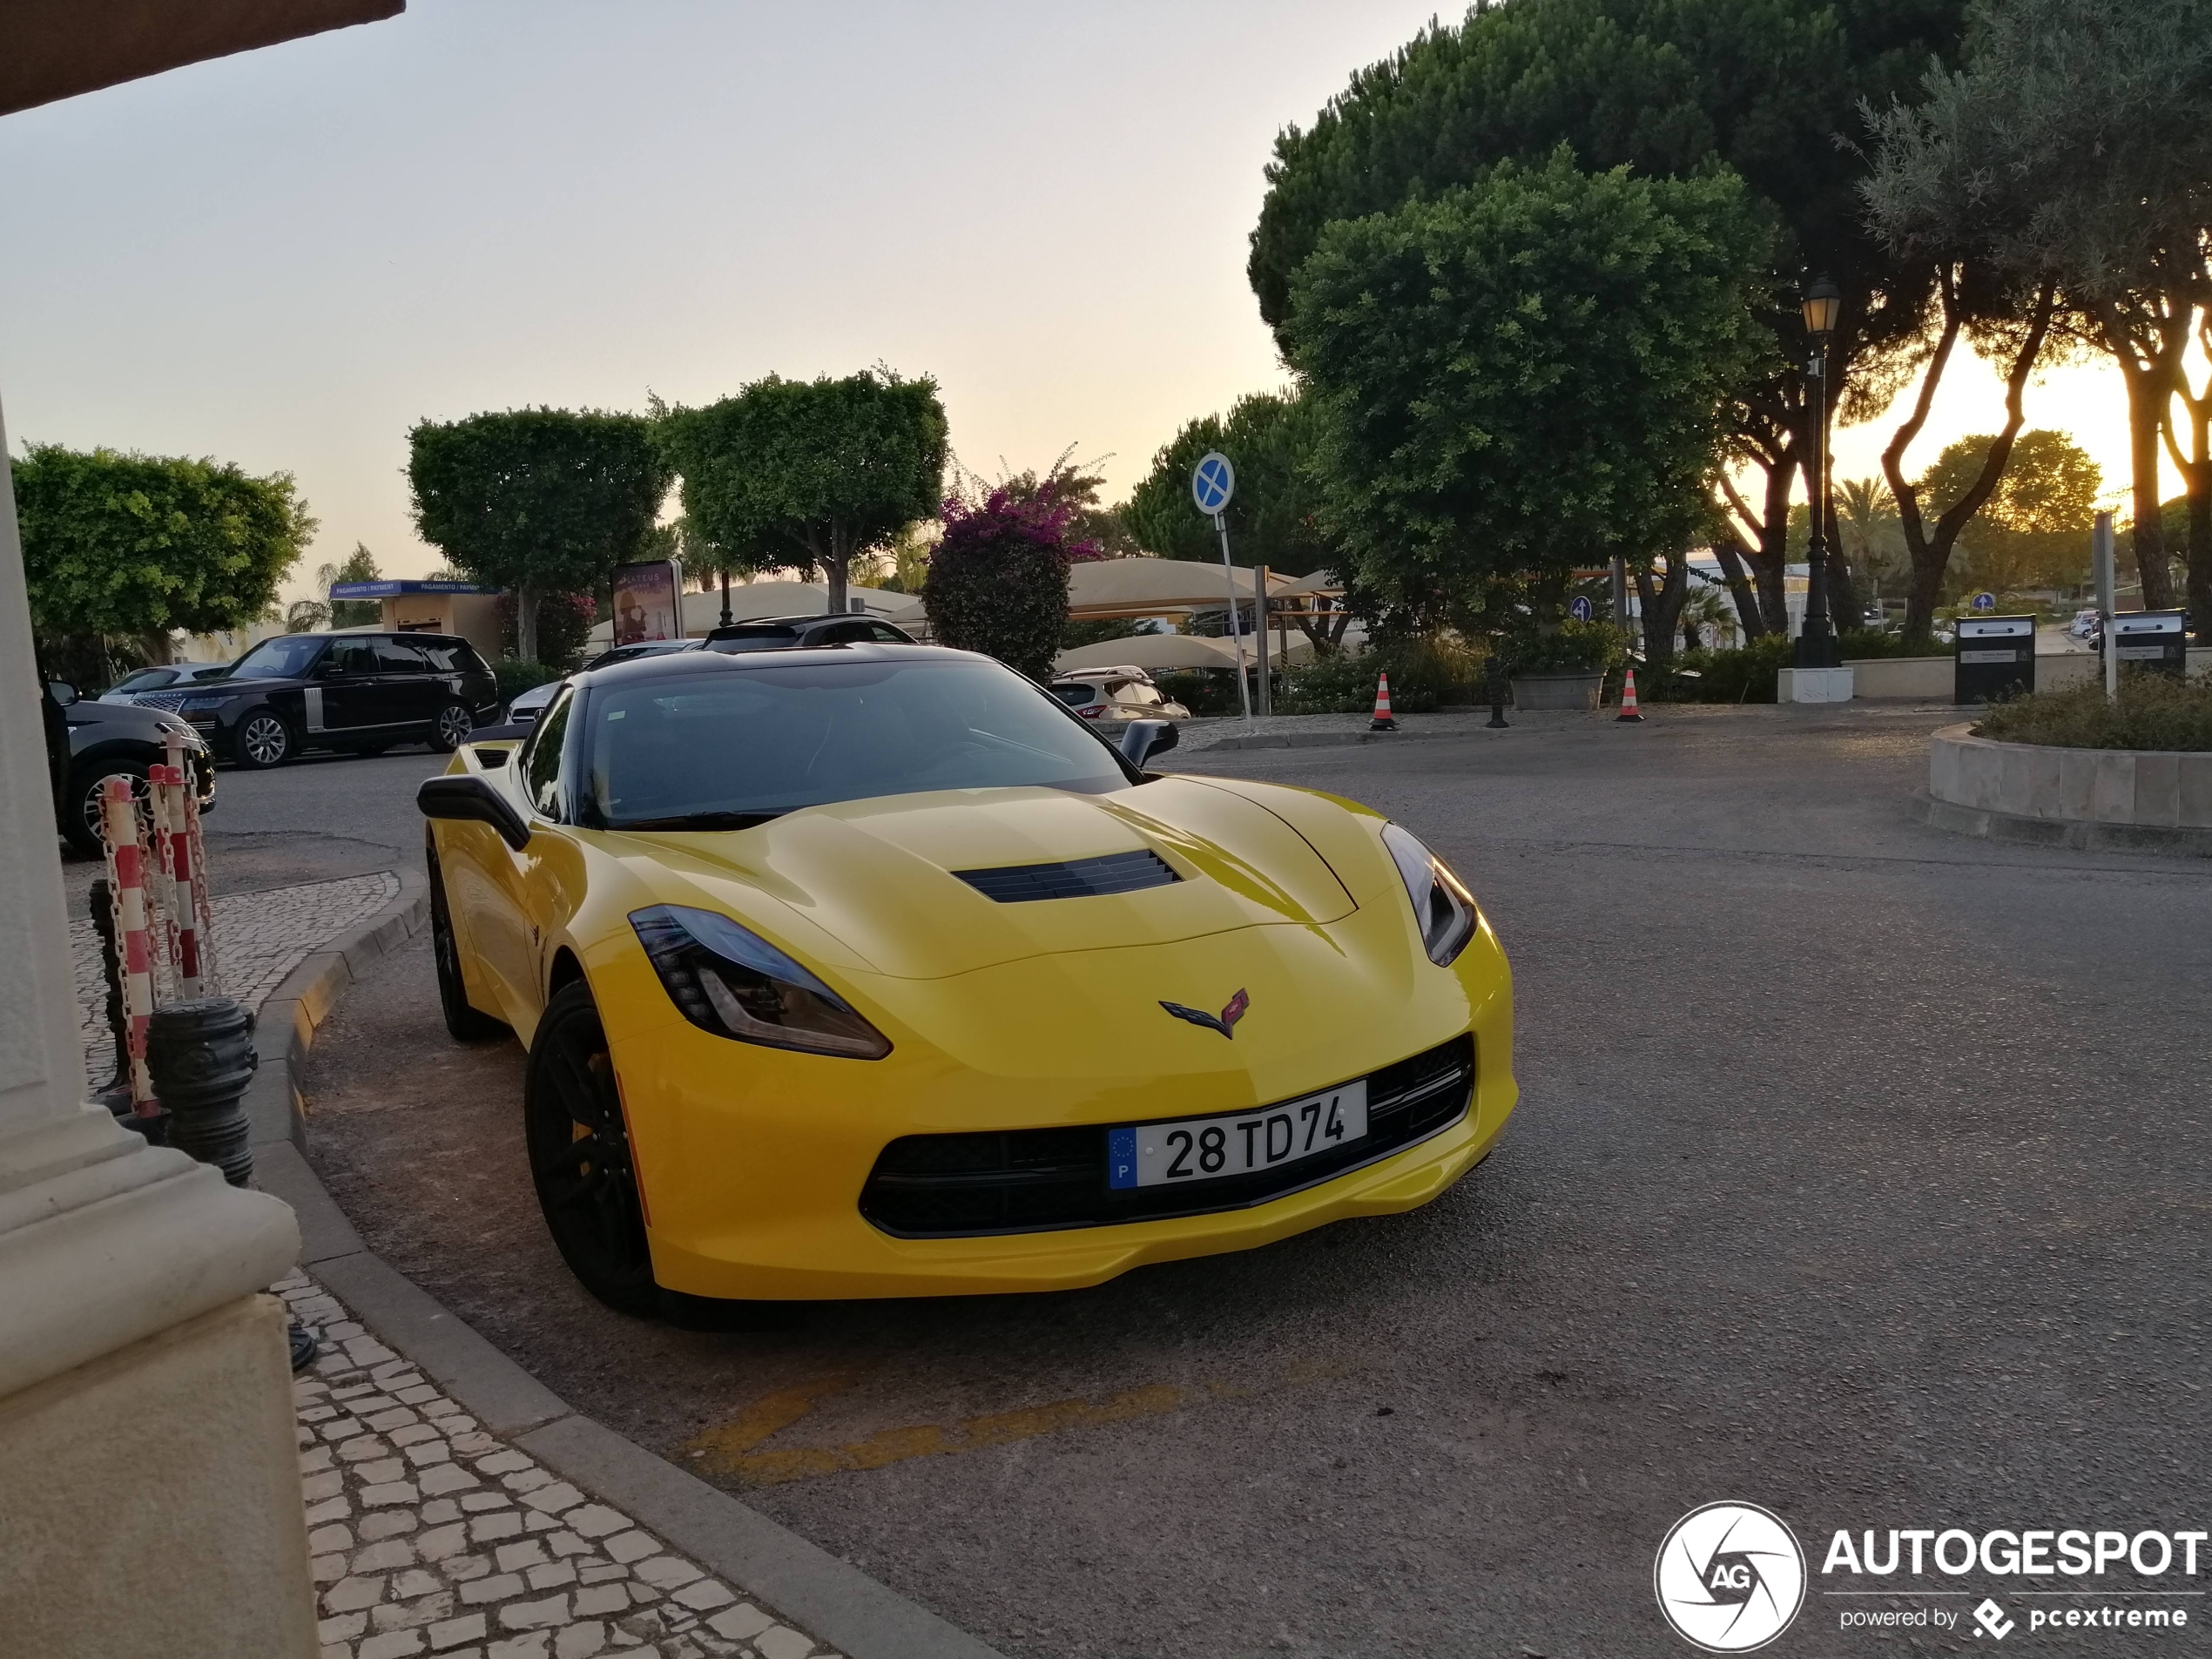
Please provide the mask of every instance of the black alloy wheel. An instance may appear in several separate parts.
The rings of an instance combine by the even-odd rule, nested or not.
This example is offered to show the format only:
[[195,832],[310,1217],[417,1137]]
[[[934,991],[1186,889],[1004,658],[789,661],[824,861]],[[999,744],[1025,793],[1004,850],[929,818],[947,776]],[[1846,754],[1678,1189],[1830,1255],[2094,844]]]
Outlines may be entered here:
[[457,1042],[474,1042],[509,1034],[506,1024],[476,1009],[469,1002],[440,864],[434,846],[427,849],[430,895],[432,948],[442,1013],[448,1032]]
[[598,1299],[619,1312],[648,1318],[658,1312],[659,1301],[610,1055],[602,1024],[587,985],[577,980],[556,991],[538,1023],[528,1058],[524,1094],[525,1141],[541,1206],[556,1247],[580,1282]]
[[457,700],[447,704],[440,711],[434,724],[429,746],[436,752],[450,753],[467,739],[474,727],[473,715],[468,706]]
[[296,746],[289,725],[273,711],[264,707],[250,711],[238,725],[234,752],[240,767],[253,770],[270,769],[282,765],[292,759]]
[[102,792],[109,778],[122,777],[129,782],[134,799],[143,805],[150,793],[149,764],[138,761],[98,760],[78,766],[70,799],[75,803],[75,812],[64,814],[63,834],[72,848],[87,858],[104,859],[106,851],[102,833]]

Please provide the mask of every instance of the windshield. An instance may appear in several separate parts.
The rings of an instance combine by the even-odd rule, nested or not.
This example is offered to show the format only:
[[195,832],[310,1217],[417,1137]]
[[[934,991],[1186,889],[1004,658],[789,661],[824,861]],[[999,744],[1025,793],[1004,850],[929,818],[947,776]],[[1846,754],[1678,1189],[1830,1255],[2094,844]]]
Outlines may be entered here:
[[1126,786],[1130,778],[1103,743],[1054,707],[1028,681],[997,664],[941,659],[911,662],[807,663],[744,671],[658,678],[595,689],[589,704],[585,820],[613,827],[733,827],[806,806],[923,791],[1036,786],[1095,792]]
[[169,668],[146,668],[132,672],[117,682],[111,690],[115,692],[144,691],[169,685],[178,678],[178,671]]
[[296,678],[305,673],[326,644],[323,637],[313,636],[287,636],[266,639],[253,648],[232,665],[226,678]]

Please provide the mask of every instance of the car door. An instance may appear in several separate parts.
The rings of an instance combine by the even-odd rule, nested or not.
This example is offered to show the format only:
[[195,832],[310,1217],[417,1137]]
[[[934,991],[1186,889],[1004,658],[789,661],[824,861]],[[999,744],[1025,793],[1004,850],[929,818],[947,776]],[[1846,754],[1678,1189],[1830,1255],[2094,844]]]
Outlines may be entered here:
[[350,735],[374,725],[379,705],[374,692],[378,665],[373,643],[367,637],[347,637],[333,640],[313,671],[313,679],[305,695],[305,725],[312,741]]
[[[468,927],[478,959],[494,981],[504,1016],[526,1045],[541,1007],[540,942],[543,902],[532,889],[548,851],[546,833],[533,833],[529,845],[518,852],[496,835],[482,836],[475,853],[474,877],[457,900],[466,907]],[[575,693],[566,685],[495,782],[522,806],[534,830],[563,816],[559,788],[560,759]]]
[[417,729],[427,732],[438,712],[455,696],[445,680],[433,673],[431,663],[417,643],[400,636],[376,637],[374,648],[378,666],[375,698],[381,717],[378,724],[404,732]]

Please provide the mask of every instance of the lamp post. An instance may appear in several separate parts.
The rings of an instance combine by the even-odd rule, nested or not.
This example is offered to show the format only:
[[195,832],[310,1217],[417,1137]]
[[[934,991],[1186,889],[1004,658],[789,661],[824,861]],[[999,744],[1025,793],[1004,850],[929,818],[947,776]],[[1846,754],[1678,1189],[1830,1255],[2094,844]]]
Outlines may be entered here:
[[1836,666],[1837,649],[1827,606],[1826,560],[1827,430],[1828,415],[1827,360],[1829,341],[1841,309],[1841,293],[1834,283],[1824,275],[1806,284],[1800,295],[1803,320],[1814,348],[1807,367],[1813,414],[1809,482],[1810,521],[1807,604],[1795,651],[1795,665],[1800,668],[1822,668]]

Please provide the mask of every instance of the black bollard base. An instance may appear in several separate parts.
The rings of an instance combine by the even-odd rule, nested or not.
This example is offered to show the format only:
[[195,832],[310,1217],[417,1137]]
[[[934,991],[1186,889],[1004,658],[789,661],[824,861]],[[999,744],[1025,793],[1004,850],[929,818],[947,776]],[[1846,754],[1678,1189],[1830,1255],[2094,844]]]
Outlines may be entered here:
[[252,1042],[253,1016],[233,998],[216,997],[187,1000],[156,1008],[148,1022],[146,1055],[156,1093],[172,1116],[168,1143],[202,1162],[217,1165],[232,1185],[245,1186],[252,1177],[253,1162],[250,1142],[251,1126],[241,1101],[259,1062]]
[[308,1369],[320,1353],[320,1339],[317,1332],[295,1318],[289,1322],[288,1335],[291,1372],[296,1375]]
[[117,1115],[117,1121],[121,1126],[144,1136],[149,1144],[154,1146],[169,1146],[173,1115],[164,1109],[148,1116],[141,1116],[129,1109],[126,1093],[126,1109]]

